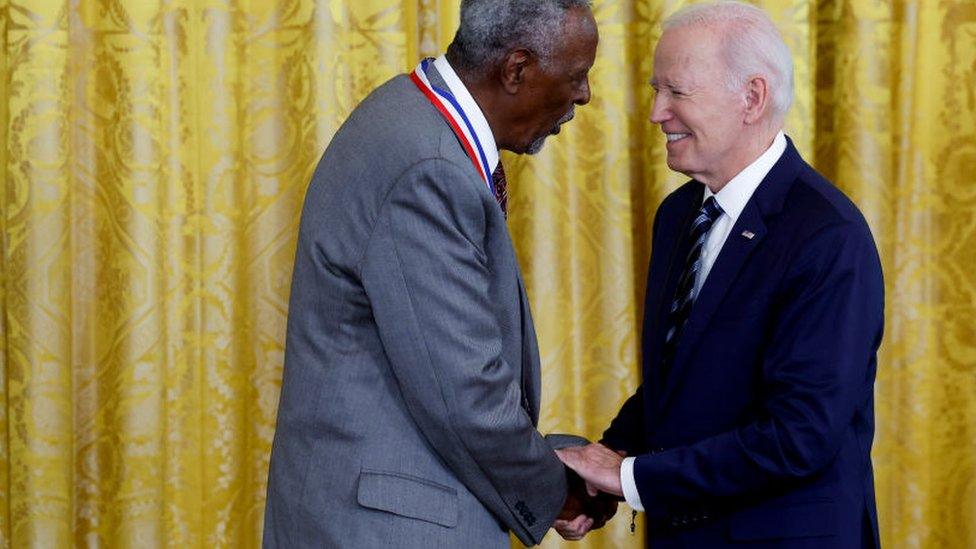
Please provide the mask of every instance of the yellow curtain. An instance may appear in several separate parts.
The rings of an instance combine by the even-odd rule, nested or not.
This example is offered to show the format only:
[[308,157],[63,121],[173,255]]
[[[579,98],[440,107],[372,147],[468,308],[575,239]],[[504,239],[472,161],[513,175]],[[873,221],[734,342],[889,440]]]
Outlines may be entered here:
[[[0,322],[0,547],[253,547],[259,545],[268,457],[274,427],[297,221],[307,180],[325,144],[358,101],[375,86],[446,46],[457,23],[456,0],[0,0],[0,169],[3,175]],[[976,4],[972,0],[763,0],[795,52],[797,99],[787,127],[804,156],[857,201],[872,225],[883,260],[887,286],[887,332],[880,359],[875,460],[882,539],[890,547],[976,547],[976,185]],[[651,54],[661,19],[683,3],[669,0],[596,0],[594,9],[601,33],[591,104],[536,158],[505,156],[512,188],[510,224],[529,287],[544,363],[543,431],[570,431],[596,438],[638,382],[640,312],[652,214],[663,197],[684,179],[665,168],[662,135],[649,122]],[[643,526],[632,536],[625,506],[615,520],[579,547],[640,547]],[[552,533],[544,545],[562,546]]]

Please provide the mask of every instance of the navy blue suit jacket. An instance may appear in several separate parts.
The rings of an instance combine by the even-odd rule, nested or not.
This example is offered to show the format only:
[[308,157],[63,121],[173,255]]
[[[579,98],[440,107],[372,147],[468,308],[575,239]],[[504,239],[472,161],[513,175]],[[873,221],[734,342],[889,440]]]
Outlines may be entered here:
[[690,244],[686,235],[702,201],[704,185],[692,180],[667,197],[656,212],[646,295],[643,338],[643,384],[625,404],[604,435],[604,444],[637,456],[633,472],[649,524],[648,535],[651,546],[725,547],[730,546],[857,548],[878,545],[877,520],[870,453],[874,431],[873,402],[876,356],[883,329],[883,283],[878,253],[867,223],[852,201],[803,161],[791,142],[744,208],[702,287],[679,340],[670,372],[665,379],[659,360],[667,326],[667,311]]

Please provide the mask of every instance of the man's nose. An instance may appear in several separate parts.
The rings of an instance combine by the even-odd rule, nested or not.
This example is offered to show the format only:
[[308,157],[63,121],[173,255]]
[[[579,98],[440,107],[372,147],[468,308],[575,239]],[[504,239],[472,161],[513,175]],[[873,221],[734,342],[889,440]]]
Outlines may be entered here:
[[650,116],[650,122],[657,124],[661,124],[671,118],[671,113],[666,99],[661,96],[664,94],[656,93],[652,104],[652,108]]
[[579,93],[577,97],[574,101],[575,104],[580,105],[584,105],[590,102],[591,96],[591,92],[589,83],[588,78],[584,80]]

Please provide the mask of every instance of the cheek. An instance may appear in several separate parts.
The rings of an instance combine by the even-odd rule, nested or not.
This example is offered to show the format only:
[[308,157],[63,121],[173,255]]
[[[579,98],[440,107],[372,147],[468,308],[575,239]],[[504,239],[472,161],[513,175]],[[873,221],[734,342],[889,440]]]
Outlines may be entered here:
[[686,129],[700,136],[708,133],[709,125],[708,114],[701,109],[694,106],[673,101],[670,109],[677,122]]
[[719,104],[709,113],[710,124],[714,129],[716,133],[720,133],[726,135],[737,135],[741,129],[742,105],[736,102],[728,101]]
[[551,114],[556,114],[557,118],[562,116],[572,106],[572,93],[563,86],[553,90],[547,97],[547,101],[545,110]]
[[550,125],[560,118],[562,114],[564,104],[562,102],[550,101],[540,110],[540,122],[545,125]]
[[710,147],[722,147],[722,144],[735,140],[740,133],[740,128],[736,121],[735,114],[731,111],[724,111],[720,109],[716,109],[703,115],[697,122],[697,130],[704,137],[703,141],[707,142]]

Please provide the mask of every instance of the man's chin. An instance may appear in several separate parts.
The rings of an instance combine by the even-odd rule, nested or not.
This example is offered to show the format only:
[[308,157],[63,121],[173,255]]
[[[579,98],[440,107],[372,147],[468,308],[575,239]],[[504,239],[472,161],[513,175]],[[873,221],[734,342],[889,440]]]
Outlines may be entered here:
[[689,166],[675,159],[667,158],[667,165],[670,170],[688,177],[694,179],[696,178],[696,174],[700,175],[700,173],[693,170],[689,169]]
[[668,152],[666,158],[666,163],[670,169],[677,172],[684,173],[683,167],[685,168],[684,164],[679,156]]

